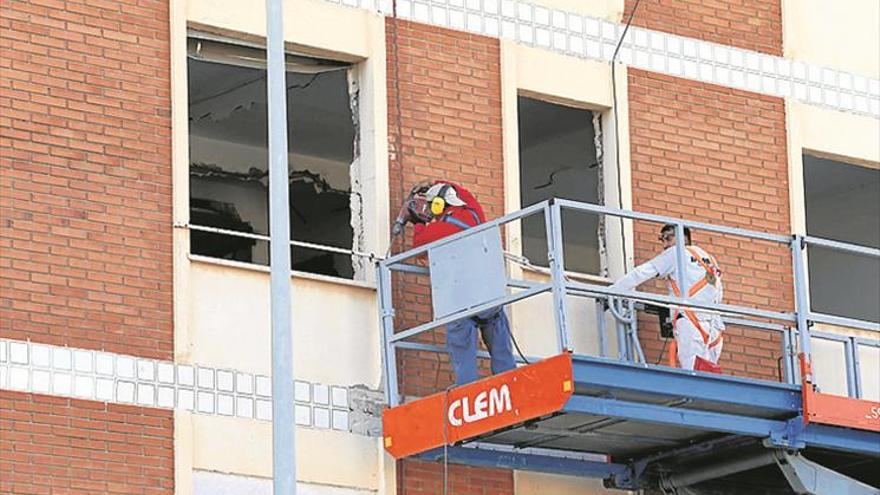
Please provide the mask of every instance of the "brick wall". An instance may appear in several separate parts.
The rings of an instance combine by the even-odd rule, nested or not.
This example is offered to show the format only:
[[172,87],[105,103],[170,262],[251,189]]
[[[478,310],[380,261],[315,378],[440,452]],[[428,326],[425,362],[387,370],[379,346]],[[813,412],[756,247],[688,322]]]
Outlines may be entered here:
[[[446,482],[448,493],[459,495],[497,495],[514,493],[513,480],[510,471],[497,469],[479,468],[455,465],[450,465]],[[401,468],[403,472],[402,477],[403,481],[399,491],[408,495],[436,495],[444,493],[443,463],[433,463],[413,461],[406,461]]]
[[[490,219],[503,214],[503,173],[500,90],[500,57],[498,40],[399,20],[395,31],[394,19],[389,19],[386,24],[388,67],[388,93],[390,152],[390,209],[395,213],[413,184],[423,180],[449,179],[461,184],[475,194]],[[447,387],[452,378],[445,355],[409,352],[401,354],[398,364],[402,393],[409,395],[425,395]],[[425,279],[409,276],[394,278],[397,328],[409,328],[430,319],[430,292]],[[513,479],[511,471],[503,471],[450,466],[449,475],[453,494],[496,494],[513,493]],[[400,476],[399,492],[409,494],[433,494],[442,492],[442,464],[405,461],[398,464]],[[409,247],[411,241],[409,228],[405,241],[396,243],[395,252]],[[424,339],[443,345],[443,330]],[[398,88],[399,92],[400,139],[398,142]],[[395,82],[395,64],[399,69],[399,76]]]
[[[780,0],[641,0],[633,21],[634,25],[717,43],[758,51],[775,55],[782,55],[782,9]],[[626,0],[623,21],[628,19],[636,0]]]
[[[630,69],[629,80],[630,129],[633,190],[633,205],[636,210],[785,235],[790,233],[784,104],[782,99]],[[744,240],[694,231],[694,242],[716,256],[724,273],[725,302],[780,311],[793,311],[793,298],[790,255],[787,246]],[[776,379],[780,347],[778,335],[763,331],[732,327],[726,333],[722,365],[730,374]],[[637,264],[659,253],[658,224],[636,224],[636,252]],[[649,359],[655,362],[662,347],[654,322],[646,320],[640,335]]]
[[7,494],[134,494],[153,495],[173,493],[173,412],[164,410],[142,408],[4,391],[0,392],[0,492]]
[[48,0],[4,0],[0,15],[0,72],[0,217],[0,290],[4,295],[0,308],[0,336],[167,359],[172,357],[172,296],[170,109],[168,4],[159,0],[107,2]]
[[[158,0],[109,2],[48,0],[3,0],[0,15],[0,194],[0,337],[167,359],[173,357],[169,39],[167,2]],[[18,494],[173,493],[173,433],[172,412],[2,391],[0,403],[0,492]]]

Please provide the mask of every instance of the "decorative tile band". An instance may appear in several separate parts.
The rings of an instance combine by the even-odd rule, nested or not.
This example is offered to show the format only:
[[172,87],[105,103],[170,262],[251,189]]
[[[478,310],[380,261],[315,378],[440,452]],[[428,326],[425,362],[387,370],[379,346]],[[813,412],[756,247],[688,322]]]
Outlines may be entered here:
[[[5,339],[0,339],[0,389],[165,409],[181,409],[200,414],[248,418],[266,421],[272,420],[271,377],[234,370],[182,364],[97,351],[86,350]],[[298,426],[366,433],[362,427],[352,428],[352,414],[363,420],[364,389],[314,383],[296,380],[295,385],[295,419]]]
[[[880,79],[752,51],[632,26],[627,33],[619,55],[619,61],[629,66],[650,71],[777,97],[790,97],[806,103],[880,119]],[[397,6],[399,18],[515,41],[575,57],[609,61],[625,25],[609,21],[515,0],[399,0]],[[362,8],[388,15],[392,13],[392,0],[325,0],[332,3]]]

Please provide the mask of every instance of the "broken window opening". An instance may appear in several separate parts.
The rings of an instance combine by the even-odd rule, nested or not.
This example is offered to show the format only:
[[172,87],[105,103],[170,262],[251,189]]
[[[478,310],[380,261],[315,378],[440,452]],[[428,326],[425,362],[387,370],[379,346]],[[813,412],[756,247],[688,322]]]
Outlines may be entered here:
[[[190,38],[188,63],[190,180],[190,215],[192,224],[264,235],[269,235],[267,94],[264,50],[194,38]],[[287,97],[289,164],[290,222],[293,240],[347,249],[362,250],[363,234],[360,230],[363,215],[358,160],[357,89],[350,64],[294,55],[287,55]],[[264,265],[269,263],[268,242],[219,234],[191,231],[191,253]],[[364,266],[360,260],[347,255],[300,247],[291,247],[291,263],[294,270],[346,278],[363,278]]]
[[[850,164],[840,161],[803,154],[807,235],[880,249],[880,169]],[[880,259],[847,253],[810,245],[808,252],[809,285],[812,311],[876,322],[880,322]]]
[[[601,205],[601,151],[600,118],[590,111],[561,105],[519,95],[518,100],[520,183],[521,206],[525,207],[554,197]],[[599,274],[601,269],[600,219],[598,215],[568,210],[562,212],[563,242],[566,269],[594,275]],[[543,218],[532,216],[522,220],[523,255],[535,265],[548,266],[546,233]]]

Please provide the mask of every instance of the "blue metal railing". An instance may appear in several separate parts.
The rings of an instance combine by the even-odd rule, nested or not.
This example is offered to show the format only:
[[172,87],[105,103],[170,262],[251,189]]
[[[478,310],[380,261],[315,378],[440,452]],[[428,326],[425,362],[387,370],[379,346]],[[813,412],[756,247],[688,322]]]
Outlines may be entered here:
[[[815,322],[880,332],[880,324],[872,322],[829,315],[811,311],[804,251],[809,244],[880,259],[880,250],[871,248],[800,235],[788,236],[754,231],[559,199],[539,203],[443,239],[390,257],[378,263],[378,286],[386,401],[391,407],[400,403],[396,362],[398,349],[407,349],[443,352],[443,347],[411,341],[414,337],[460,319],[548,292],[552,297],[556,343],[560,352],[570,349],[567,295],[591,298],[601,304],[609,300],[616,323],[619,359],[644,362],[644,357],[636,337],[637,320],[633,301],[719,312],[730,323],[781,333],[781,349],[785,382],[798,383],[796,354],[803,353],[810,360],[810,338],[844,340],[846,348],[847,389],[852,397],[862,397],[857,349],[859,345],[880,347],[880,341],[810,331],[811,322]],[[738,237],[754,242],[767,242],[789,247],[792,256],[796,312],[777,311],[730,304],[699,304],[682,298],[639,291],[618,291],[599,284],[574,281],[567,277],[564,265],[562,209],[632,220],[676,225],[678,275],[685,260],[684,228]],[[475,305],[465,310],[406,329],[395,331],[392,271],[431,276],[428,268],[407,262],[425,254],[430,250],[535,215],[543,215],[545,221],[550,281],[542,282],[508,278],[507,285],[510,291],[504,298]],[[599,310],[597,325],[600,353],[604,356],[607,351],[605,321]],[[684,287],[683,280],[678,280],[679,286]]]

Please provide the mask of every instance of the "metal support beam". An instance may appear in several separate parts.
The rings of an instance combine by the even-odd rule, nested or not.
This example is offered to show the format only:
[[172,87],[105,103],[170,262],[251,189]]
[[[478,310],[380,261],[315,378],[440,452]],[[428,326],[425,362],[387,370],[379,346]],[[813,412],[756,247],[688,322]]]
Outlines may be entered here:
[[270,278],[272,366],[273,480],[273,494],[278,495],[296,495],[295,429],[294,408],[294,371],[291,320],[291,278],[290,245],[288,147],[286,87],[285,77],[286,73],[283,20],[283,0],[266,0],[266,22],[268,126],[270,224]]
[[425,460],[434,461],[442,460],[446,456],[449,463],[463,464],[474,466],[527,471],[583,477],[607,479],[624,474],[627,469],[626,465],[578,459],[482,449],[450,446],[445,449],[440,447],[416,456]]
[[670,476],[661,479],[660,486],[665,492],[676,493],[677,489],[716,479],[773,464],[776,459],[774,452],[767,450],[754,455],[724,460],[716,463],[690,470],[675,473]]
[[782,426],[782,422],[773,420],[730,414],[669,407],[625,401],[576,395],[570,398],[564,409],[567,412],[605,416],[661,425],[688,427],[698,430],[731,433],[759,437],[766,437]]
[[775,454],[775,459],[783,474],[795,493],[807,495],[880,495],[880,490],[846,476],[807,459],[798,454],[791,454],[777,450]]
[[[566,429],[536,426],[525,426],[526,431],[557,437],[582,438],[590,439],[601,438],[645,444],[647,443],[664,445],[670,447],[678,445],[680,442],[676,440],[672,440],[656,436],[651,436],[637,435],[629,433],[623,434],[618,434],[607,432],[599,432],[590,430],[584,431],[576,429]],[[612,423],[618,425],[621,421],[617,420]],[[608,426],[603,424],[598,429]]]
[[648,367],[607,359],[575,355],[573,359],[575,385],[586,389],[626,391],[671,398],[686,398],[724,403],[729,406],[742,406],[750,408],[758,404],[762,407],[772,411],[796,415],[801,407],[801,396],[799,388],[791,385],[754,380],[743,378],[696,373],[685,370],[656,367]]
[[642,477],[649,466],[660,461],[672,458],[695,456],[699,456],[722,449],[730,449],[753,442],[754,440],[734,435],[729,435],[723,437],[711,439],[706,441],[677,448],[658,452],[636,460],[630,463],[630,470],[626,476],[615,477],[611,486],[621,489],[636,490],[642,488]]

